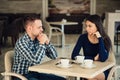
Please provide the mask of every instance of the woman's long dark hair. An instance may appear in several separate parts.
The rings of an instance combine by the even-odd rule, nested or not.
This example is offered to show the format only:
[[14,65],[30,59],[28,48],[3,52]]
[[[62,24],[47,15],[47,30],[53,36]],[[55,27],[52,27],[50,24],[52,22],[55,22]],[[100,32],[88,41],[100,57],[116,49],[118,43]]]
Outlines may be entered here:
[[105,47],[107,50],[108,51],[112,50],[112,44],[110,39],[108,35],[105,33],[104,28],[102,22],[101,17],[97,15],[92,15],[88,16],[85,20],[86,22],[87,20],[95,24],[97,28],[97,29],[101,35],[104,41]]

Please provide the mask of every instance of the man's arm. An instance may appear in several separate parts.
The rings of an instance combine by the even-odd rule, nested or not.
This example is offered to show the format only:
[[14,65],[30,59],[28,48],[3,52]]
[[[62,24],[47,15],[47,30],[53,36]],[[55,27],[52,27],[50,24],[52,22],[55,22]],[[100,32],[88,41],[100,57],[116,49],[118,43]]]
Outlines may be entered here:
[[46,47],[44,46],[46,45],[40,45],[39,43],[38,48],[36,52],[37,53],[33,53],[33,52],[29,47],[27,43],[28,42],[23,41],[19,41],[16,45],[15,48],[15,52],[19,54],[20,56],[21,54],[23,59],[24,58],[28,60],[28,61],[34,63],[32,64],[37,64],[41,62],[41,60],[45,54]]
[[52,59],[56,59],[57,57],[57,53],[54,47],[54,46],[49,43],[49,44],[46,45],[46,53],[47,57],[51,58]]
[[46,46],[46,52],[45,52],[48,57],[52,59],[56,59],[57,55],[57,53],[53,45],[51,45],[49,41],[50,41],[47,36],[46,34],[43,33],[39,34],[40,35],[36,38],[39,40],[40,44],[42,44]]

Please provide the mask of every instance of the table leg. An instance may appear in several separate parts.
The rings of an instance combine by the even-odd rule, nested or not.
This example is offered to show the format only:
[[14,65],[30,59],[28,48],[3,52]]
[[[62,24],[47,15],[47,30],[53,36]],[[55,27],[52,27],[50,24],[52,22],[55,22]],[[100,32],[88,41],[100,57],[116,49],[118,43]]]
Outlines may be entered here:
[[76,80],[80,80],[80,76],[79,78],[78,76]]
[[68,75],[67,80],[77,80],[76,77],[70,76],[69,77]]
[[[65,47],[65,35],[63,35],[62,38],[62,47]],[[64,32],[64,24],[62,24],[61,27],[63,34]]]

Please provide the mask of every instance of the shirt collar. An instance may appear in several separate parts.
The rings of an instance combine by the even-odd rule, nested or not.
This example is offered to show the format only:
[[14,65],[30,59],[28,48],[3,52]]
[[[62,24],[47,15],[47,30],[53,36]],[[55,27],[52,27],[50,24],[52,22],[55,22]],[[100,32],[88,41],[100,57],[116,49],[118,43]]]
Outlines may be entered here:
[[26,32],[24,36],[25,41],[29,42],[33,42],[33,41]]
[[34,43],[33,42],[35,43],[39,41],[35,38],[33,41],[27,33],[25,33],[25,37],[24,35],[25,41],[30,42]]

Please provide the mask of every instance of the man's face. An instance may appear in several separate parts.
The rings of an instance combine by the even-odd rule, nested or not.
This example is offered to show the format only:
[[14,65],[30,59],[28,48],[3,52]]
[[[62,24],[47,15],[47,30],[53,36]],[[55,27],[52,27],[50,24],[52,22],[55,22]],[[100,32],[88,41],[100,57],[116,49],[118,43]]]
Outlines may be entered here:
[[41,33],[43,32],[42,24],[41,20],[35,20],[33,24],[32,23],[32,27],[31,31],[32,35],[36,37]]

